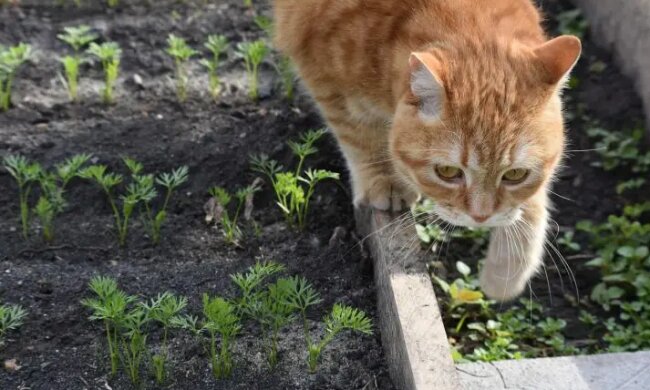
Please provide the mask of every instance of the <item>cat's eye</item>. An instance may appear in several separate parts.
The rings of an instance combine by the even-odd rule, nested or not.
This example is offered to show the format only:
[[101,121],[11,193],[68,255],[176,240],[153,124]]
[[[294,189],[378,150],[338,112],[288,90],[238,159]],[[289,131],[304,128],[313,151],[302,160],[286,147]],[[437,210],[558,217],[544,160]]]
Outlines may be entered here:
[[523,182],[529,174],[529,170],[520,168],[515,168],[517,169],[513,169],[506,171],[503,175],[503,179],[506,183],[511,184],[517,184]]
[[442,179],[446,181],[450,181],[461,178],[463,174],[462,170],[458,167],[450,166],[438,165],[440,166],[436,166],[435,170],[438,176]]

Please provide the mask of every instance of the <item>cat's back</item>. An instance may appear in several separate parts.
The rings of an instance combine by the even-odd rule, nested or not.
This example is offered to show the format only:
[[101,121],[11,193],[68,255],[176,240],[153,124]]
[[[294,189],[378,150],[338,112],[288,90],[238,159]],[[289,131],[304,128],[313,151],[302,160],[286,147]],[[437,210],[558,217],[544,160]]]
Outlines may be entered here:
[[327,83],[336,82],[342,87],[371,89],[378,94],[390,94],[395,79],[401,77],[402,67],[407,63],[409,52],[434,42],[477,42],[497,35],[510,39],[529,39],[536,42],[544,39],[539,12],[530,0],[291,0],[275,0],[276,46],[291,57],[298,67],[303,79]]

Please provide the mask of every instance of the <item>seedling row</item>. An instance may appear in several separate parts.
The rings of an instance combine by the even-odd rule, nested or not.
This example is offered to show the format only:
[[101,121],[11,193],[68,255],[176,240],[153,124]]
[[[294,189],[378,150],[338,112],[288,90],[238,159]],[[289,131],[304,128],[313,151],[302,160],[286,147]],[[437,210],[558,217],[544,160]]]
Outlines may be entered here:
[[[117,42],[98,42],[100,37],[91,27],[84,25],[69,27],[65,27],[63,32],[56,37],[69,46],[69,52],[59,58],[63,74],[61,78],[71,102],[77,102],[79,98],[79,82],[83,64],[90,64],[101,68],[104,75],[104,82],[101,91],[101,100],[108,105],[115,103],[115,88],[119,75],[122,56],[122,49]],[[11,106],[12,90],[18,70],[34,57],[35,53],[31,45],[24,43],[20,43],[15,46],[7,47],[0,45],[0,111],[7,111]],[[188,86],[191,76],[189,69],[189,60],[203,54],[189,45],[182,37],[170,34],[167,40],[166,53],[174,63],[174,82],[177,100],[182,103],[186,101],[188,96]],[[242,61],[245,67],[248,83],[248,96],[255,102],[259,97],[259,73],[261,64],[268,58],[271,51],[266,38],[237,44],[235,53]],[[220,65],[230,46],[225,35],[209,35],[202,46],[207,52],[198,62],[205,70],[209,79],[208,92],[216,102],[219,98],[221,89]],[[289,100],[293,99],[295,76],[290,62],[287,57],[280,56],[274,66],[279,75],[284,96]],[[259,15],[256,19],[259,26],[270,33],[271,29],[269,20]]]

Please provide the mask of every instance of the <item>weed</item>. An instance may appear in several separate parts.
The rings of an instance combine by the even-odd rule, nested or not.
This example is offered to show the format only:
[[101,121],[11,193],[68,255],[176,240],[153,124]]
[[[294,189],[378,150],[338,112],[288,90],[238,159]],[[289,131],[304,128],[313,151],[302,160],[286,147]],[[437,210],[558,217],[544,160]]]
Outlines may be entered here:
[[16,46],[6,48],[0,44],[0,110],[7,111],[11,104],[11,99],[12,87],[15,76],[20,66],[30,59],[33,53],[30,45],[21,43]]
[[6,333],[11,330],[15,330],[19,328],[23,324],[24,320],[27,315],[27,311],[18,305],[12,305],[0,304],[0,346],[3,344]]
[[586,32],[589,27],[589,23],[583,16],[581,10],[577,9],[562,12],[555,17],[558,23],[558,30],[561,34],[570,35],[574,35],[582,39]]
[[313,195],[316,184],[327,179],[339,180],[339,174],[330,171],[309,169],[305,170],[303,175],[303,166],[307,157],[316,153],[318,149],[314,146],[315,142],[325,134],[324,130],[314,130],[304,133],[301,137],[300,142],[290,141],[289,145],[293,152],[298,158],[298,163],[295,171],[283,171],[283,167],[274,160],[270,160],[266,155],[251,156],[252,169],[265,175],[271,182],[276,196],[277,204],[281,209],[289,225],[302,230],[306,224],[310,201]]
[[3,164],[5,168],[16,181],[18,185],[20,210],[20,215],[23,237],[27,240],[30,216],[28,199],[34,183],[38,182],[39,178],[42,174],[42,167],[37,163],[32,163],[22,156],[9,155],[3,159]]
[[122,51],[117,43],[113,42],[105,42],[100,45],[96,43],[92,42],[88,50],[88,53],[96,57],[101,61],[105,76],[105,85],[102,94],[102,99],[105,104],[112,104],[114,100],[113,95],[114,85],[118,77],[119,73],[120,60]]
[[173,34],[170,34],[167,40],[168,46],[166,50],[169,55],[174,59],[175,68],[176,91],[178,100],[183,103],[187,98],[187,86],[189,79],[188,73],[186,68],[188,60],[192,57],[199,53],[189,46],[185,40],[185,39],[178,37]]
[[528,357],[551,356],[573,354],[577,351],[574,347],[566,345],[562,331],[567,326],[564,320],[543,316],[541,305],[530,300],[522,299],[515,305],[500,313],[495,311],[496,302],[485,299],[483,293],[479,291],[479,280],[473,275],[470,267],[459,261],[456,265],[456,272],[461,276],[450,283],[435,275],[431,275],[434,282],[445,294],[444,298],[440,298],[445,325],[453,348],[453,357],[456,362],[475,361],[490,361]]
[[231,215],[228,208],[233,199],[233,195],[223,188],[218,186],[213,187],[208,191],[212,197],[211,201],[215,206],[215,210],[209,216],[210,221],[214,219],[216,222],[220,223],[224,237],[227,243],[239,246],[242,238],[243,234],[238,224],[238,222],[242,209],[245,204],[247,199],[260,189],[254,184],[238,190],[233,194],[237,204],[234,214]]
[[57,36],[57,38],[65,42],[72,47],[74,54],[65,56],[60,59],[64,67],[66,84],[69,96],[71,101],[76,101],[78,94],[78,84],[79,66],[85,61],[81,56],[81,51],[89,44],[99,37],[94,33],[89,26],[82,25],[77,27],[64,27],[64,33]]
[[208,70],[209,76],[209,80],[210,92],[213,99],[217,100],[220,90],[220,79],[218,74],[218,70],[221,55],[227,50],[228,44],[226,37],[222,35],[209,35],[207,41],[204,45],[211,53],[212,55],[211,59],[203,59],[199,62]]
[[258,83],[259,85],[259,67],[269,52],[269,48],[263,40],[258,40],[253,42],[247,42],[239,43],[237,47],[238,55],[244,59],[249,85],[249,97],[253,100],[257,100],[259,97]]

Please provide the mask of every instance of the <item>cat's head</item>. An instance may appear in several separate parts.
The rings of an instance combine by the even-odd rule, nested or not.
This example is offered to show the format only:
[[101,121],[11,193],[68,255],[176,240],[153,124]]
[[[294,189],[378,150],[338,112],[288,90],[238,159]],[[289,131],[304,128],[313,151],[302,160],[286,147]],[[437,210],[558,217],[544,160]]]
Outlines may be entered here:
[[436,214],[445,221],[461,226],[502,226],[511,224],[520,218],[526,201],[545,187],[551,179],[563,153],[564,143],[564,128],[559,93],[569,72],[579,57],[581,49],[580,41],[576,37],[562,36],[533,49],[517,44],[457,48],[437,48],[410,54],[410,90],[398,106],[391,131],[390,149],[398,177],[407,185],[434,201]]

